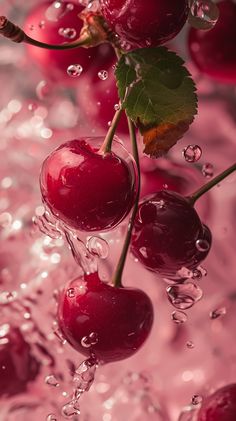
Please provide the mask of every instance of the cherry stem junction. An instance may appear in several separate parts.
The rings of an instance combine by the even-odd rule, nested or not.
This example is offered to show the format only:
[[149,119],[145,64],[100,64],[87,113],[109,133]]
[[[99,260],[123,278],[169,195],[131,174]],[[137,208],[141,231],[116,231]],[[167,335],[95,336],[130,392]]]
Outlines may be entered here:
[[125,239],[123,247],[116,269],[112,278],[112,281],[115,287],[122,287],[122,275],[127,255],[131,239],[132,232],[134,224],[135,218],[138,208],[140,192],[140,169],[139,156],[137,144],[135,127],[133,123],[129,117],[127,118],[132,146],[133,156],[135,160],[137,168],[138,181],[137,186],[137,193],[134,205],[131,216],[129,222]]
[[215,177],[191,195],[188,199],[191,205],[194,206],[195,202],[203,195],[228,176],[235,171],[236,171],[236,163]]
[[99,151],[99,153],[107,153],[111,152],[112,143],[117,127],[120,120],[121,115],[123,111],[121,107],[115,112],[115,113],[112,121],[110,126],[103,143]]

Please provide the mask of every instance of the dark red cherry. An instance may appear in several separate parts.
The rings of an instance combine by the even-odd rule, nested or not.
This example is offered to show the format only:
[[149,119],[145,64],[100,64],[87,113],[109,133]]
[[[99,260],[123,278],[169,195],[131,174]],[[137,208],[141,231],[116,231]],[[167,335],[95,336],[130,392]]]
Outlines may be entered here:
[[147,47],[160,45],[175,37],[180,31],[186,21],[189,11],[188,0],[167,0],[163,1],[153,0],[148,0],[148,4],[143,0],[100,0],[101,8],[101,12],[111,28],[114,31],[121,37],[121,40],[133,47]]
[[201,72],[223,83],[236,83],[236,16],[236,3],[230,0],[224,0],[216,3],[220,11],[219,19],[214,28],[210,30],[200,30],[192,28],[189,32],[188,40],[189,52],[194,63]]
[[[37,5],[31,10],[24,23],[24,30],[27,34],[36,40],[50,44],[61,44],[67,42],[73,42],[79,35],[82,28],[82,21],[78,16],[84,8],[75,1],[66,1],[60,2],[48,1]],[[86,49],[84,48],[64,50],[49,50],[27,45],[27,49],[30,56],[37,65],[39,65],[48,78],[54,80],[62,80],[68,83],[75,81],[78,82],[78,78],[72,78],[67,73],[68,66],[75,64],[79,64],[83,69],[80,79],[89,72],[95,73],[99,71],[102,67],[111,65],[115,59],[115,55],[113,50],[107,43],[98,47]]]
[[136,192],[135,185],[135,173],[132,159],[127,152],[128,159],[127,161],[113,152],[107,153],[99,153],[90,141],[102,140],[99,138],[88,139],[87,138],[67,142],[51,153],[44,162],[42,167],[40,181],[43,200],[54,214],[69,226],[84,231],[98,231],[111,229],[123,220],[130,210],[133,204]]
[[197,421],[236,421],[236,384],[231,384],[226,386],[219,389],[211,395],[204,400],[201,408],[198,415]]
[[148,296],[142,290],[131,288],[116,288],[101,281],[97,273],[95,273],[79,278],[75,279],[66,286],[59,299],[58,315],[59,325],[65,338],[73,347],[86,356],[95,355],[98,360],[106,363],[124,359],[130,357],[140,348],[147,338],[150,332],[153,321],[153,309],[152,304]]
[[178,278],[177,272],[183,267],[191,269],[195,269],[207,255],[211,245],[211,237],[210,230],[202,224],[196,211],[189,203],[186,198],[176,193],[168,191],[159,191],[154,195],[144,198],[139,207],[135,222],[132,239],[131,250],[134,256],[148,269],[158,273],[162,276],[172,279]]
[[34,380],[38,374],[40,369],[40,364],[33,356],[30,351],[30,347],[23,337],[19,329],[6,324],[0,325],[0,397],[5,396],[11,396],[25,392],[26,389],[29,382]]

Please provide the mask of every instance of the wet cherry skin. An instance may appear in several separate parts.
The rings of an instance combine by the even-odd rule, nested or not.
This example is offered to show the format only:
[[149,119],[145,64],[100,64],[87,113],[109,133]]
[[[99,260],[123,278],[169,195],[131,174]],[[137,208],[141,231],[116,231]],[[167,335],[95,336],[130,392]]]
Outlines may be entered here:
[[148,296],[142,290],[131,288],[116,288],[101,281],[97,273],[93,273],[69,282],[62,293],[59,299],[58,314],[59,325],[65,338],[73,347],[86,356],[95,355],[98,361],[105,363],[121,360],[130,357],[140,348],[147,338],[150,332],[153,321],[153,309],[152,304]]
[[190,29],[188,37],[188,46],[191,57],[194,63],[201,72],[223,83],[236,83],[236,16],[236,4],[230,0],[224,0],[217,3],[220,14],[219,19],[214,28],[210,30],[200,30],[192,28]]
[[197,421],[235,421],[236,417],[236,384],[231,384],[221,388],[217,390],[211,395],[204,400],[201,408],[198,415]]
[[1,342],[0,349],[0,397],[5,396],[11,396],[25,392],[26,389],[29,382],[34,380],[38,374],[40,369],[40,364],[33,356],[30,351],[30,347],[23,337],[19,329],[15,327],[10,327],[8,324],[0,326],[1,332],[5,331],[0,338]]
[[69,226],[82,231],[98,231],[110,229],[119,224],[129,212],[133,204],[136,192],[135,181],[135,171],[132,172],[133,167],[113,152],[101,154],[90,146],[86,139],[68,141],[50,154],[43,164],[40,179],[41,189],[43,200],[55,216],[59,218]]
[[[94,75],[106,65],[108,66],[112,64],[115,58],[114,50],[108,44],[104,44],[100,46],[88,49],[84,48],[64,50],[52,50],[44,49],[29,45],[27,45],[27,50],[32,60],[39,66],[49,79],[58,80],[69,83],[78,83],[78,78],[72,78],[67,73],[67,67],[73,64],[78,64],[82,66],[83,70],[79,79],[82,79],[84,75],[90,72]],[[58,13],[59,19],[53,18],[53,14],[50,15],[50,9],[55,2],[51,1],[47,1],[37,5],[30,12],[26,18],[24,25],[24,30],[27,34],[36,40],[50,44],[61,44],[67,42],[73,42],[79,35],[82,28],[82,20],[77,16],[84,8],[75,1],[65,1],[60,8],[54,8],[54,14]],[[62,29],[72,28],[76,30],[76,37],[72,39],[66,38],[58,33]],[[68,9],[68,4],[73,10]]]
[[[210,230],[206,226],[202,224],[197,213],[184,197],[174,192],[164,190],[143,199],[139,206],[134,226],[131,246],[131,250],[133,254],[146,268],[155,272],[164,277],[172,279],[178,278],[177,271],[184,267],[191,269],[195,269],[207,255],[211,245],[211,235]],[[200,239],[207,242],[208,249],[204,251],[199,251],[196,246],[196,241]]]
[[113,31],[117,33],[121,38],[125,42],[133,48],[140,47],[147,47],[160,45],[175,37],[179,33],[186,21],[189,10],[188,0],[167,0],[163,1],[149,0],[147,4],[144,0],[132,0],[127,2],[127,0],[100,0],[101,12],[104,17]]

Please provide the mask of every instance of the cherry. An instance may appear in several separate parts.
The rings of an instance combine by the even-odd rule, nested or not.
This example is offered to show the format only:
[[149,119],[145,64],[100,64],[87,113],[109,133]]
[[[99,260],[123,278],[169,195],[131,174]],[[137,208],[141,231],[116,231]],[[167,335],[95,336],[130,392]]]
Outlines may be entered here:
[[235,421],[236,415],[236,384],[230,384],[219,389],[209,396],[204,400],[201,408],[198,415],[197,421]]
[[[24,24],[24,31],[31,37],[39,41],[51,44],[61,44],[67,42],[73,42],[79,36],[82,26],[82,20],[77,16],[84,9],[81,5],[68,1],[62,2],[59,8],[56,7],[56,2],[48,1],[34,7],[27,17]],[[105,65],[111,65],[115,58],[113,49],[108,44],[104,44],[98,47],[86,49],[84,48],[64,50],[51,50],[39,48],[31,45],[27,45],[27,49],[32,59],[50,79],[59,80],[69,83],[75,80],[78,81],[78,78],[72,78],[67,73],[68,66],[75,64],[81,65],[83,69],[80,78],[88,72],[96,73]],[[68,30],[68,37],[61,35],[63,30],[65,35]],[[73,37],[70,40],[69,35]],[[77,35],[73,36],[73,32]]]
[[220,14],[219,19],[214,28],[209,31],[203,30],[199,30],[192,28],[189,32],[188,40],[189,52],[194,63],[201,72],[223,83],[236,83],[236,28],[235,24],[236,18],[236,4],[230,0],[224,0],[217,3]]
[[[67,142],[51,153],[43,163],[40,180],[42,196],[44,201],[50,209],[52,213],[63,221],[69,226],[84,231],[97,231],[111,229],[123,220],[130,210],[133,204],[136,192],[135,189],[135,173],[132,161],[127,162],[122,158],[113,152],[105,153],[101,153],[87,142],[93,139],[80,138],[82,139]],[[101,138],[93,138],[96,140]]]
[[0,396],[12,396],[21,393],[25,391],[29,382],[34,380],[39,373],[40,365],[38,361],[34,358],[30,352],[30,347],[23,337],[19,329],[6,324],[0,325],[0,375]]
[[75,349],[88,356],[95,355],[98,360],[106,363],[124,359],[133,355],[142,345],[149,335],[153,321],[153,309],[152,304],[148,296],[142,290],[131,288],[117,288],[103,282],[99,278],[97,272],[74,280],[68,283],[61,295],[59,299],[58,315],[59,325],[65,338]]
[[123,41],[127,43],[132,47],[147,47],[160,45],[175,37],[180,31],[186,21],[189,11],[188,0],[167,0],[163,1],[153,0],[148,0],[148,4],[142,0],[132,0],[128,2],[125,0],[100,0],[101,8],[101,12],[111,28],[114,31],[120,36]]
[[131,250],[134,256],[148,269],[158,273],[162,276],[172,279],[178,278],[177,272],[183,267],[191,269],[195,269],[207,255],[211,245],[211,234],[209,229],[202,224],[195,209],[191,206],[187,199],[176,193],[169,191],[159,191],[154,195],[144,198],[139,207],[135,221],[132,239]]

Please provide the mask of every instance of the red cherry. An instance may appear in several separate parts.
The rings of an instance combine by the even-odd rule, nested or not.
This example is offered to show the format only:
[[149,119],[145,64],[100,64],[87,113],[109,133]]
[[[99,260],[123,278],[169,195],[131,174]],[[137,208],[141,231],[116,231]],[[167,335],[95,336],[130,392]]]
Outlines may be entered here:
[[59,302],[58,315],[60,327],[65,338],[73,347],[86,356],[95,355],[98,360],[106,363],[124,359],[130,357],[140,348],[147,338],[150,332],[153,321],[153,309],[152,304],[148,296],[142,290],[131,288],[116,288],[101,281],[97,273],[94,273],[74,280],[68,284],[61,295]]
[[214,28],[208,31],[204,30],[199,30],[192,28],[189,32],[188,40],[189,52],[194,63],[201,72],[223,83],[236,83],[236,16],[236,4],[230,0],[224,0],[217,3],[220,14],[219,19]]
[[219,389],[211,395],[204,400],[201,408],[198,415],[197,421],[235,421],[236,417],[236,384],[231,384],[226,386]]
[[132,47],[147,47],[160,45],[175,37],[182,28],[187,18],[189,11],[188,0],[168,0],[162,1],[152,0],[148,0],[148,4],[142,0],[132,0],[128,2],[125,0],[100,0],[101,8],[101,12],[111,28],[114,31],[121,37],[121,39]]
[[[133,204],[135,196],[135,173],[133,163],[131,156],[127,162],[122,158],[113,152],[102,154],[88,143],[91,139],[84,138],[67,142],[51,153],[43,163],[40,180],[43,200],[54,214],[68,225],[74,228],[85,231],[97,231],[111,229],[123,220],[130,210]],[[99,138],[93,138],[96,140],[102,140]]]
[[[62,2],[59,8],[55,7],[57,2],[48,1],[36,6],[27,17],[24,26],[24,30],[27,34],[36,40],[50,44],[61,44],[67,42],[73,42],[79,36],[82,26],[82,20],[77,16],[83,10],[82,6],[74,2],[68,1]],[[28,52],[35,63],[39,65],[44,73],[51,79],[57,80],[60,79],[69,83],[75,80],[78,81],[78,78],[72,78],[67,73],[68,66],[75,64],[81,65],[83,69],[80,78],[88,72],[94,73],[99,71],[103,65],[111,65],[115,57],[113,50],[107,43],[98,47],[86,49],[84,48],[64,50],[49,50],[27,45]],[[71,29],[75,31],[76,35],[73,39],[69,39],[60,34],[62,30]]]
[[183,267],[191,269],[195,269],[207,255],[211,245],[211,237],[210,230],[202,224],[195,210],[184,197],[176,193],[168,191],[159,191],[154,196],[149,196],[140,203],[135,222],[132,239],[131,250],[135,257],[148,269],[158,273],[164,277],[172,279],[178,278],[177,272]]
[[0,379],[0,396],[12,396],[21,393],[25,391],[29,382],[34,380],[39,373],[40,365],[38,361],[34,358],[30,352],[30,347],[23,337],[19,329],[14,327],[10,327],[8,324],[0,325]]

